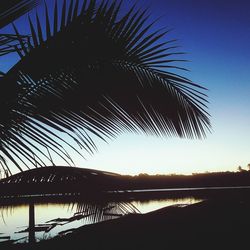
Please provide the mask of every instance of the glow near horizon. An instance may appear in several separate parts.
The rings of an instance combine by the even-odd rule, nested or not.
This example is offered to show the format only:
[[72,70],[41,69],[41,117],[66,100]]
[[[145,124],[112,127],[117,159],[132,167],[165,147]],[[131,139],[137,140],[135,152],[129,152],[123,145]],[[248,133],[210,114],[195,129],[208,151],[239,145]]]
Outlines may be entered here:
[[[164,138],[148,137],[140,135],[124,134],[106,144],[102,142],[98,143],[99,152],[92,156],[88,156],[86,161],[77,156],[73,156],[76,166],[97,169],[125,174],[136,174],[143,173],[158,174],[181,173],[186,174],[209,171],[235,171],[240,164],[244,169],[250,161],[250,108],[250,76],[249,72],[250,66],[250,5],[243,0],[239,1],[214,1],[180,0],[157,1],[146,0],[138,2],[140,7],[151,3],[151,11],[153,18],[165,14],[158,26],[175,27],[170,37],[180,39],[178,43],[183,46],[182,50],[188,52],[186,59],[193,61],[187,65],[191,72],[187,74],[188,78],[208,88],[209,102],[209,111],[212,117],[211,121],[213,128],[212,134],[207,134],[207,139],[201,140],[192,140],[173,138]],[[65,164],[58,160],[57,164]]]

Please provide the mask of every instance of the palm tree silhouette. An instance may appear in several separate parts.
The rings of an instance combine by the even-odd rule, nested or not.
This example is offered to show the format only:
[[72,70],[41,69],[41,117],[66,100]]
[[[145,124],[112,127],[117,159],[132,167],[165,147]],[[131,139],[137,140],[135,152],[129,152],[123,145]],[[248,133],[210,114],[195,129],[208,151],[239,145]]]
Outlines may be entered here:
[[[7,45],[11,52],[16,51],[21,59],[7,73],[3,73],[0,79],[1,86],[0,97],[0,163],[3,168],[11,173],[10,164],[14,164],[20,171],[31,166],[37,167],[46,165],[46,161],[51,159],[49,152],[55,153],[71,165],[73,161],[64,147],[69,147],[81,155],[79,147],[84,149],[91,154],[96,150],[95,137],[105,140],[115,137],[118,133],[127,132],[143,133],[159,136],[175,136],[191,138],[202,138],[210,128],[209,113],[207,113],[205,89],[186,78],[174,73],[177,69],[183,69],[172,64],[181,61],[172,57],[181,53],[174,52],[176,48],[174,41],[164,39],[169,31],[161,29],[156,31],[153,27],[155,22],[150,23],[146,10],[140,10],[134,5],[125,14],[121,7],[122,2],[104,0],[100,2],[94,0],[70,1],[64,0],[61,7],[58,1],[50,8],[44,2],[44,18],[36,12],[34,18],[28,16],[29,34],[22,34],[13,22],[12,26],[14,31],[11,41],[5,41],[5,50]],[[40,1],[21,1],[27,4],[25,10],[17,8],[14,0],[15,14],[5,19],[0,18],[1,26],[5,25],[31,8]],[[76,144],[62,137],[61,133],[67,134]],[[53,14],[49,13],[52,7]]]

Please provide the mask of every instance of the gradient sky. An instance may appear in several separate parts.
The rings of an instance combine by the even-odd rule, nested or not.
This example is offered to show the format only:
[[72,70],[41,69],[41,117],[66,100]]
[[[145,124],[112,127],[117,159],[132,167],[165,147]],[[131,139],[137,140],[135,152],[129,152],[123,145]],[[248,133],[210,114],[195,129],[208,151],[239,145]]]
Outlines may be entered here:
[[[136,174],[141,173],[158,174],[181,173],[186,174],[209,171],[236,171],[240,164],[244,169],[250,161],[250,58],[250,2],[245,0],[230,1],[222,0],[139,0],[138,6],[148,7],[153,19],[162,16],[155,28],[162,27],[168,27],[173,29],[169,35],[169,39],[177,38],[182,51],[188,53],[183,57],[191,62],[179,65],[190,69],[189,73],[184,73],[189,79],[208,88],[209,103],[209,111],[211,115],[212,133],[207,135],[207,139],[199,140],[192,140],[173,138],[165,138],[147,137],[143,135],[123,134],[108,144],[99,141],[99,151],[93,156],[87,156],[87,161],[75,156],[75,164],[80,167],[93,168],[125,174]],[[1,70],[9,68],[15,59],[9,57],[6,61],[0,61]],[[134,2],[124,0],[124,4],[130,4]],[[60,164],[59,160],[55,162]]]

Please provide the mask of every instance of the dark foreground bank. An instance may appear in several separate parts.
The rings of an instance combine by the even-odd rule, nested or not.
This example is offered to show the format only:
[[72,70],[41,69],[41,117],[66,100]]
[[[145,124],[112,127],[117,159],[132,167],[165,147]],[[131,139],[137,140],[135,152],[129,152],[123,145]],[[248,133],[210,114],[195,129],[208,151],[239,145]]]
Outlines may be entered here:
[[133,214],[114,220],[91,225],[84,226],[76,230],[72,233],[62,238],[56,238],[31,245],[0,245],[0,249],[9,250],[20,250],[33,249],[37,250],[58,249],[62,250],[99,249],[135,249],[139,250],[150,249],[249,249],[250,210],[250,199],[235,198],[233,199],[219,199],[207,200],[196,204],[183,207],[168,207],[146,214]]

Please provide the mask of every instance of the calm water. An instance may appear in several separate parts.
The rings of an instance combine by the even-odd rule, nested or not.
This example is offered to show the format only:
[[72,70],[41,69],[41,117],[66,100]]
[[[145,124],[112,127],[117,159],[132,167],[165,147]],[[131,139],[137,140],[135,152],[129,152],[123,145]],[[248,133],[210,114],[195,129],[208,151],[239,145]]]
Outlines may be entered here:
[[[143,201],[133,201],[129,203],[121,202],[115,202],[94,204],[86,203],[49,203],[45,204],[41,203],[40,204],[34,203],[34,213],[35,227],[33,227],[33,232],[35,232],[35,237],[37,241],[51,238],[62,233],[66,234],[71,230],[80,226],[105,220],[117,218],[126,214],[135,212],[146,213],[167,206],[185,204],[193,204],[202,200],[191,197],[184,197],[186,198],[170,199],[164,199]],[[27,229],[32,227],[32,218],[30,218],[30,212],[33,206],[32,204],[21,204],[23,205],[3,206],[0,207],[0,241],[4,241],[8,237],[12,240],[18,240],[15,242],[23,242],[29,240],[29,233]]]

